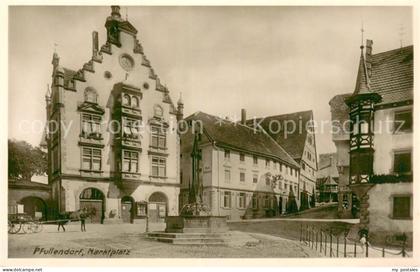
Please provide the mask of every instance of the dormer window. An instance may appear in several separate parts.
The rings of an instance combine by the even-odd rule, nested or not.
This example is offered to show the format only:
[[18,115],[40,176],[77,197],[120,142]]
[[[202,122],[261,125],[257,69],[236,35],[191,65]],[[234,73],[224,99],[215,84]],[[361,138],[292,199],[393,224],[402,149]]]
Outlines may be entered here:
[[96,90],[95,90],[92,88],[89,87],[85,89],[85,100],[86,102],[95,103],[96,105],[97,101],[97,94]]
[[137,108],[139,107],[139,99],[137,97],[133,96],[132,99],[132,107]]

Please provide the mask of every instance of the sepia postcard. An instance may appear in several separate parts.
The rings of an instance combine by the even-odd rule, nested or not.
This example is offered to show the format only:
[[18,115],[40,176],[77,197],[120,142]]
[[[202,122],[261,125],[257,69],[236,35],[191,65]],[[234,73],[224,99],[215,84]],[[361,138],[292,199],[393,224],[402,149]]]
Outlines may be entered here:
[[43,264],[42,260],[72,260],[144,259],[151,261],[163,258],[178,260],[219,259],[279,264],[289,261],[306,265],[341,261],[349,265],[360,265],[375,260],[376,265],[415,263],[415,220],[418,214],[414,180],[415,165],[414,142],[415,113],[414,102],[414,5],[338,6],[334,5],[206,6],[151,6],[135,5],[66,6],[54,5],[8,5],[7,72],[7,148],[3,156],[7,165],[7,236],[4,247],[8,262],[29,259],[28,263]]

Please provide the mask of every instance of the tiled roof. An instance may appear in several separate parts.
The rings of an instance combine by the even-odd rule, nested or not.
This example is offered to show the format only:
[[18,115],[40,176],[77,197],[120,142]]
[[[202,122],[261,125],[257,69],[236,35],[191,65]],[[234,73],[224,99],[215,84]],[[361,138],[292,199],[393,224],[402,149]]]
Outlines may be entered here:
[[334,178],[338,178],[339,176],[338,170],[337,167],[337,153],[325,153],[327,154],[323,154],[319,155],[319,165],[317,174],[316,178],[321,179],[328,183],[335,184]]
[[413,99],[413,46],[408,46],[406,47],[371,55],[367,60],[372,66],[372,72],[370,82],[372,91],[376,92],[382,96],[382,100],[379,104],[386,104],[404,101]]
[[255,154],[258,154],[262,156],[272,157],[290,166],[298,168],[300,167],[290,155],[265,132],[260,130],[255,130],[252,128],[244,125],[201,112],[197,112],[185,119],[188,120],[200,120],[204,126],[204,131],[212,141],[215,141],[218,146],[235,148]]
[[[307,136],[306,126],[307,122],[312,120],[312,110],[307,110],[309,111],[304,111],[280,115],[265,117],[263,121],[261,121],[262,118],[255,119],[271,137],[289,154],[296,160],[300,160],[302,157],[305,144]],[[255,120],[248,120],[247,123],[248,125],[252,126]],[[297,125],[293,131],[292,122]],[[278,129],[277,124],[280,124],[280,129]],[[272,128],[270,131],[270,123]]]

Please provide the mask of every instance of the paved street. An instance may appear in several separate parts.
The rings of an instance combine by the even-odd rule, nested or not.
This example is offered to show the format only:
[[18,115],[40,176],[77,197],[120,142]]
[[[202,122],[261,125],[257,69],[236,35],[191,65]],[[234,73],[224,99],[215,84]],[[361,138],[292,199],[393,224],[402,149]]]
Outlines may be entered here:
[[[87,224],[87,232],[80,232],[79,224],[71,224],[66,226],[66,232],[57,232],[57,226],[51,225],[46,225],[41,233],[31,234],[21,234],[9,235],[9,257],[19,257],[54,258],[71,257],[78,258],[82,257],[107,258],[111,253],[113,257],[130,258],[165,258],[169,257],[180,258],[236,258],[240,257],[253,258],[270,258],[321,257],[321,254],[301,244],[297,241],[288,240],[280,237],[259,233],[252,233],[233,231],[232,235],[245,235],[254,242],[241,245],[230,244],[226,246],[186,246],[166,244],[147,239],[144,234],[144,226],[133,224],[117,224],[113,225]],[[162,230],[164,225],[151,225],[151,230]]]

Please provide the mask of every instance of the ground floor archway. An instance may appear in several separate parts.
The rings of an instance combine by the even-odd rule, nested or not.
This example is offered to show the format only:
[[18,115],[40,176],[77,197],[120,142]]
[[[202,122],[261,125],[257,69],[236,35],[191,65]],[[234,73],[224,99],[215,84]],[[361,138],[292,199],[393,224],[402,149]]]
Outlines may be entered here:
[[38,197],[35,197],[30,196],[23,198],[20,202],[20,204],[23,204],[24,208],[24,213],[30,216],[35,219],[44,220],[46,220],[47,212],[47,206],[44,200]]
[[166,216],[167,216],[168,204],[168,199],[164,193],[160,192],[155,192],[149,197],[148,202],[149,202],[148,207],[148,212],[149,220],[152,222],[163,222]]
[[85,188],[81,193],[79,197],[80,205],[80,210],[86,209],[90,215],[91,221],[93,223],[103,223],[104,217],[104,209],[105,196],[101,190],[94,188]]

